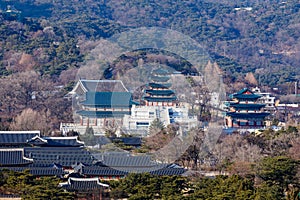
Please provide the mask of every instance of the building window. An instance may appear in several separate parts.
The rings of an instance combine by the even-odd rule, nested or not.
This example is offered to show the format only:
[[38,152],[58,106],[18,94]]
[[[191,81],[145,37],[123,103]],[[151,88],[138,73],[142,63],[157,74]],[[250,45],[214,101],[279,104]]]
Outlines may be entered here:
[[149,117],[152,118],[154,117],[154,112],[149,112]]
[[149,122],[136,122],[136,126],[149,126]]

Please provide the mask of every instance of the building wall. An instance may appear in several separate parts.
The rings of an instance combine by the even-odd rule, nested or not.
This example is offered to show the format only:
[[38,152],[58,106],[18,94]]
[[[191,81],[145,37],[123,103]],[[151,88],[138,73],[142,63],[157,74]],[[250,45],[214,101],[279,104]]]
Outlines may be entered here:
[[[123,125],[124,129],[131,130],[148,130],[149,127],[153,121],[157,118],[167,126],[172,123],[179,123],[183,128],[184,129],[190,129],[197,126],[198,125],[198,121],[196,116],[191,118],[188,114],[188,108],[186,107],[178,107],[172,106],[174,107],[158,106],[133,106],[132,108],[131,115],[125,115],[123,122]],[[171,112],[172,114],[169,113]]]

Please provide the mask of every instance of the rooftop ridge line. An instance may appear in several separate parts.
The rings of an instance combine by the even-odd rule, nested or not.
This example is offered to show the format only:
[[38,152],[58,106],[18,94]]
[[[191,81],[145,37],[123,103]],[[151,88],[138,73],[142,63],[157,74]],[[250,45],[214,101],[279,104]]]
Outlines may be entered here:
[[0,148],[0,151],[11,151],[9,152],[14,151],[24,151],[24,148],[6,148],[4,149]]
[[26,133],[30,134],[37,133],[40,135],[40,131],[36,130],[32,130],[34,131],[0,131],[0,134],[17,134]]

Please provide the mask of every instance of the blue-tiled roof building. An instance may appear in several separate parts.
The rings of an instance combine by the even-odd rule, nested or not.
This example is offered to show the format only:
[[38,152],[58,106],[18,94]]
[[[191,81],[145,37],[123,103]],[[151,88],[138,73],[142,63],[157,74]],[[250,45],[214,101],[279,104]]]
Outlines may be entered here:
[[78,120],[75,122],[77,125],[77,129],[82,135],[84,132],[86,127],[90,127],[94,129],[95,133],[104,135],[106,128],[112,126],[120,126],[117,128],[121,128],[124,115],[130,115],[131,111],[131,107],[137,103],[133,101],[132,94],[128,91],[120,80],[79,80],[74,88],[71,93],[75,102],[73,105],[76,105],[75,112]]
[[264,119],[270,114],[261,110],[265,107],[265,104],[262,104],[257,102],[260,97],[259,95],[255,94],[250,90],[248,88],[244,88],[236,93],[229,95],[229,96],[231,100],[228,104],[228,110],[226,113],[226,126],[230,128],[247,129],[256,129],[263,128],[264,126]]

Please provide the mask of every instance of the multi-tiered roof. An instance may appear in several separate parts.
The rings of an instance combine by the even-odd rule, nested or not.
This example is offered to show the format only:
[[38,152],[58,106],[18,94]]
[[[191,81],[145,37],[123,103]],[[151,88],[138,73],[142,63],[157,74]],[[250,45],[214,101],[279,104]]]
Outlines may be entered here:
[[151,76],[151,81],[148,85],[148,89],[144,90],[144,94],[143,98],[145,101],[147,106],[148,105],[155,105],[153,106],[160,105],[173,105],[173,104],[176,100],[177,99],[174,91],[170,89],[171,85],[171,83],[169,83],[170,77],[169,78],[169,73],[167,70],[158,68],[160,69],[153,70]]
[[263,104],[257,103],[257,101],[261,96],[255,94],[250,90],[247,88],[245,88],[234,94],[232,94],[229,96],[231,100],[228,105],[230,111],[226,112],[227,119],[226,117],[227,125],[227,126],[232,127],[239,127],[237,128],[247,127],[251,128],[252,127],[261,127],[265,124],[263,122],[265,117],[269,115],[269,113],[265,112],[261,111],[263,110],[261,109],[265,107],[265,104]]

